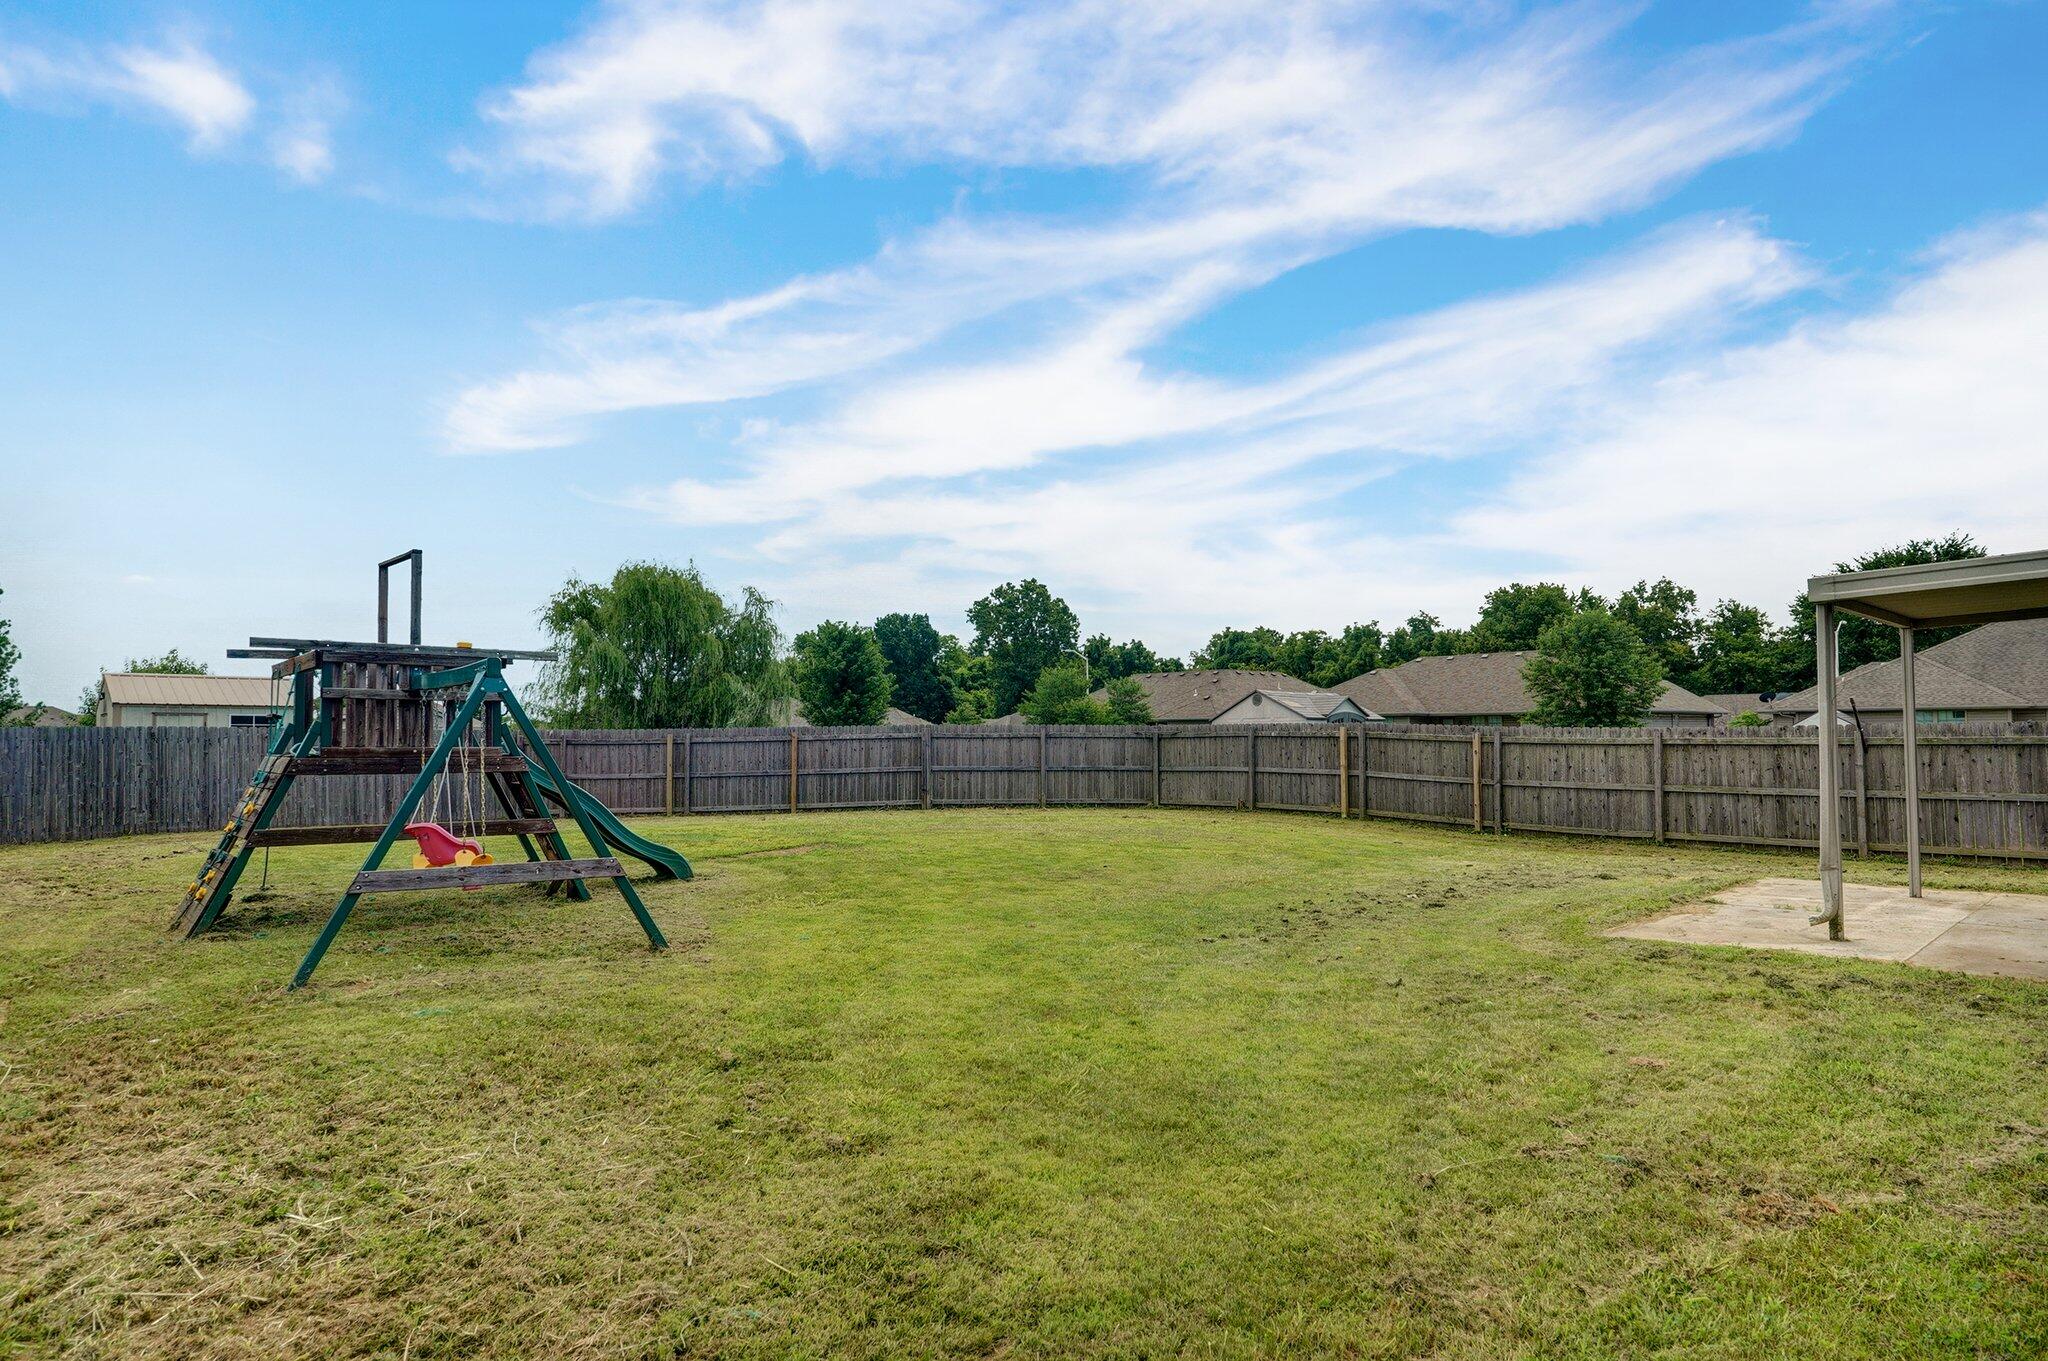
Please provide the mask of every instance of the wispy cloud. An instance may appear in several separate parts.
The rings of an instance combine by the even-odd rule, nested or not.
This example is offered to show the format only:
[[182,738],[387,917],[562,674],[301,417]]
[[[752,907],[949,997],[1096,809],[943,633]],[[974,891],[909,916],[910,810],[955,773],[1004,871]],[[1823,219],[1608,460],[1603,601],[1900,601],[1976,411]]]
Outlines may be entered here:
[[471,164],[537,177],[553,211],[605,216],[638,206],[665,173],[692,179],[743,176],[797,155],[819,165],[946,162],[994,166],[1131,168],[1193,198],[1289,197],[1294,214],[1346,222],[1361,218],[1520,228],[1574,218],[1587,196],[1629,195],[1781,130],[1838,56],[1805,27],[1764,40],[1696,51],[1654,74],[1628,70],[1597,55],[1636,7],[1580,0],[1522,18],[1513,6],[1318,2],[1281,6],[1243,0],[1188,5],[1081,0],[1023,6],[943,0],[877,6],[857,0],[778,0],[738,3],[617,3],[581,37],[535,56],[526,82],[485,103],[503,138],[475,153]]
[[331,124],[342,106],[337,88],[325,81],[282,85],[269,107],[252,92],[248,75],[230,67],[194,38],[176,35],[159,41],[109,45],[102,48],[40,46],[0,39],[0,100],[61,113],[101,104],[166,119],[184,131],[188,149],[195,155],[225,154],[266,120],[273,124],[265,139],[266,158],[297,181],[308,184],[323,179],[332,167]]
[[1853,49],[1835,28],[1808,28],[1696,52],[1640,71],[1604,47],[1621,20],[1612,6],[1581,3],[1512,21],[1451,23],[1432,5],[1275,9],[1251,4],[1156,7],[1082,2],[1014,10],[959,2],[877,8],[849,4],[639,5],[618,9],[578,41],[534,59],[532,80],[489,105],[507,135],[495,165],[539,173],[557,208],[602,215],[640,203],[661,173],[738,173],[800,151],[818,161],[942,157],[987,165],[1106,166],[1130,172],[1127,207],[1086,221],[956,216],[895,241],[867,263],[701,309],[647,301],[591,307],[545,329],[554,360],[468,389],[451,405],[447,433],[460,449],[517,449],[572,443],[602,414],[745,399],[856,373],[929,346],[971,322],[1025,340],[1036,326],[1205,286],[1213,302],[1378,234],[1417,226],[1523,233],[1596,218],[1643,200],[1704,165],[1787,134]]
[[445,416],[450,445],[475,452],[557,446],[589,437],[615,412],[738,405],[747,418],[709,467],[632,492],[629,503],[687,524],[747,527],[767,578],[800,598],[1036,570],[1108,601],[1142,580],[1151,612],[1255,608],[1287,580],[1357,578],[1439,607],[1467,587],[1451,537],[1362,527],[1333,503],[1419,461],[1555,449],[1561,436],[1603,429],[1614,401],[1703,365],[1738,324],[1809,281],[1797,257],[1747,218],[1680,225],[1577,275],[1377,328],[1257,383],[1174,369],[1159,354],[1179,328],[1305,264],[1407,228],[1527,233],[1598,220],[1652,200],[1706,165],[1789,137],[1863,49],[1870,6],[1845,7],[1767,35],[1643,59],[1617,38],[1635,10],[1591,0],[1554,7],[1071,3],[1016,8],[947,0],[898,5],[756,3],[617,5],[577,38],[533,58],[525,82],[485,104],[493,136],[468,149],[466,162],[551,215],[605,219],[645,205],[664,183],[744,178],[789,161],[867,169],[914,163],[1108,172],[1113,206],[1070,217],[988,216],[969,198],[934,226],[900,235],[866,262],[704,307],[644,300],[592,306],[546,324],[540,362],[460,392]]
[[1654,563],[1682,579],[1713,580],[1755,602],[1781,603],[1812,569],[1883,543],[1961,526],[2010,551],[2040,538],[2040,513],[2029,491],[2048,476],[2048,333],[2048,209],[1950,238],[1930,254],[1919,275],[1868,310],[1806,321],[1774,341],[1735,348],[1643,388],[1606,394],[1604,421],[1586,438],[1566,441],[1513,480],[1502,497],[1464,515],[1452,526],[1456,538],[1540,556],[1565,571],[1593,578],[1609,563]]
[[749,472],[721,482],[690,478],[632,494],[629,503],[688,525],[758,524],[761,560],[815,578],[821,563],[842,590],[866,577],[860,560],[882,555],[927,577],[1040,572],[1104,601],[1142,582],[1149,610],[1195,614],[1256,601],[1304,574],[1332,586],[1356,572],[1379,586],[1413,578],[1431,600],[1441,594],[1443,554],[1409,533],[1367,535],[1329,509],[1343,495],[1417,462],[1514,450],[1551,429],[1583,427],[1616,392],[1703,357],[1743,316],[1805,284],[1809,273],[1791,253],[1746,221],[1696,223],[1664,233],[1616,259],[1541,287],[1456,306],[1381,328],[1316,361],[1257,384],[1156,374],[1131,356],[1174,309],[1135,307],[1108,315],[1069,341],[1018,361],[913,375],[852,399],[825,420],[760,432],[747,445]]

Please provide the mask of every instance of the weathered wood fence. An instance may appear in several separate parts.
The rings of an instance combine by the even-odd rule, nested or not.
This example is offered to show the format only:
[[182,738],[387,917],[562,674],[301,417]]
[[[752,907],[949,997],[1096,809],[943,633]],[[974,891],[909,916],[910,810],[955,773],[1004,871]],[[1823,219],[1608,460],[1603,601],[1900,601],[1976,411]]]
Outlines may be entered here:
[[[566,773],[618,812],[690,814],[894,807],[1110,805],[1268,809],[1430,821],[1489,831],[1544,831],[1657,840],[1799,847],[1815,845],[1819,747],[1813,731],[1728,732],[1385,726],[1025,727],[983,726],[551,732],[548,739]],[[209,829],[221,823],[264,748],[261,732],[187,729],[0,729],[0,843]],[[1927,853],[2048,859],[2048,734],[2032,724],[1970,724],[1921,729],[1922,844]],[[1897,729],[1845,730],[1839,747],[1845,840],[1865,852],[1903,849],[1902,749]],[[381,822],[405,786],[403,776],[308,778],[292,789],[281,825]]]

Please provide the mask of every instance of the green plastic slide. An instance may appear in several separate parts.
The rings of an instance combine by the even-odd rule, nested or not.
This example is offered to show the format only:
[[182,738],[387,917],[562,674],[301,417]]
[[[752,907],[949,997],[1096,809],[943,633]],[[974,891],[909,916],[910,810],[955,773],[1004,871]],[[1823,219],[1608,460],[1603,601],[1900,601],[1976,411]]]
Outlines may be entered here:
[[654,869],[656,879],[692,879],[693,872],[687,859],[677,852],[634,833],[599,801],[573,782],[567,782],[567,793],[557,787],[543,766],[522,753],[534,783],[544,798],[571,813],[567,800],[573,799],[579,808],[596,822],[612,848],[643,861]]

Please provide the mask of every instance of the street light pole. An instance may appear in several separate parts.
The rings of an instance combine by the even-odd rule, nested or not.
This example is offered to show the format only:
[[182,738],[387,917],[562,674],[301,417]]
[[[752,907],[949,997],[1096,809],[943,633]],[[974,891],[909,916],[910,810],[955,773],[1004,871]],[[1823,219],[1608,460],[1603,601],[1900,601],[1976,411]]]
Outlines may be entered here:
[[1084,685],[1084,692],[1092,692],[1092,686],[1090,682],[1090,670],[1088,660],[1085,654],[1077,648],[1070,648],[1063,649],[1064,652],[1075,656],[1082,662]]

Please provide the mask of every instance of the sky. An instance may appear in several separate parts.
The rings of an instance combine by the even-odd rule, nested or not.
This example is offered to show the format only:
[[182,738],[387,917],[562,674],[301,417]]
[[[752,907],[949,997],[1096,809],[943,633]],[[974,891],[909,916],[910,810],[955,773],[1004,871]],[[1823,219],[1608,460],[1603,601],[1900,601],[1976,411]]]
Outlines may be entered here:
[[1084,628],[1185,654],[1221,625],[1328,628],[1425,611],[1464,625],[1493,585],[1548,578],[1612,593],[1646,577],[1782,610],[1810,575],[1868,548],[1961,528],[1999,552],[2048,545],[2041,494],[2048,461],[2048,5],[2017,0],[1608,3],[1047,0],[1012,6],[957,0],[706,3],[0,4],[0,617],[12,618],[28,698],[66,704],[102,669],[173,647],[211,661],[252,635],[368,637],[378,558],[425,549],[428,638],[531,646],[549,593],[637,558],[696,563],[725,592],[762,588],[786,629],[908,610],[960,631],[966,606],[997,583],[1035,575],[1075,606]]

